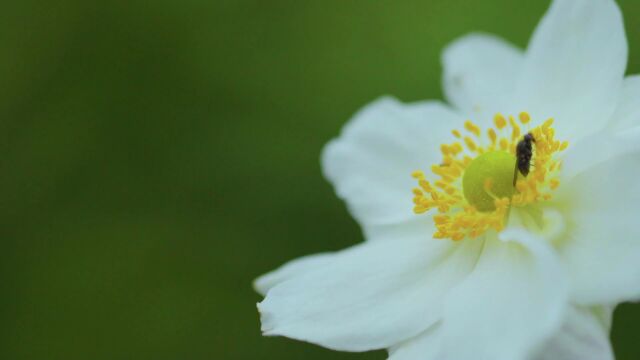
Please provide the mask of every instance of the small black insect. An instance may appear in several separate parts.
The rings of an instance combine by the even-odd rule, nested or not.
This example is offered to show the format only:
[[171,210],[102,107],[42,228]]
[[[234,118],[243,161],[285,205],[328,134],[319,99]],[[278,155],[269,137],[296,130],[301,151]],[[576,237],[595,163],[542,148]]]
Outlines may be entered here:
[[526,177],[529,173],[530,169],[531,161],[533,153],[532,143],[535,143],[535,139],[531,133],[528,133],[523,136],[523,139],[519,141],[516,147],[516,167],[514,173],[513,185],[515,186],[517,178],[517,173],[519,170],[521,174]]

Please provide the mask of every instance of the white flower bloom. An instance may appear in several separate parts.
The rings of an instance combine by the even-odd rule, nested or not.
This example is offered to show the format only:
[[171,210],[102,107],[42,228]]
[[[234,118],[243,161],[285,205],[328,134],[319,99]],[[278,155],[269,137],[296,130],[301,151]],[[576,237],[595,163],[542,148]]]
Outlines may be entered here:
[[[640,298],[640,228],[636,225],[640,206],[640,77],[624,77],[628,51],[621,14],[613,0],[555,0],[533,35],[526,53],[492,36],[477,34],[461,38],[444,50],[444,91],[451,106],[434,101],[406,105],[390,98],[382,98],[360,111],[325,149],[322,159],[323,170],[363,229],[367,242],[343,251],[300,258],[256,280],[255,288],[267,297],[259,305],[264,335],[281,335],[338,350],[359,351],[388,348],[391,360],[542,360],[591,360],[614,359],[608,337],[611,313],[615,304]],[[531,173],[516,172],[516,148],[527,132],[533,136]],[[428,175],[419,169],[432,169]]]

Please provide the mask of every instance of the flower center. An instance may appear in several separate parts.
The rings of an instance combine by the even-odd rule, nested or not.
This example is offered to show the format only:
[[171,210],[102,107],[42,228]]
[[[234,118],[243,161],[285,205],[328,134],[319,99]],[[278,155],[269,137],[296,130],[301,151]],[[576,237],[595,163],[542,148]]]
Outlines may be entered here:
[[513,184],[514,172],[514,165],[516,162],[516,157],[505,151],[490,151],[474,158],[464,172],[462,180],[463,192],[465,198],[469,204],[473,206],[479,211],[483,212],[492,211],[496,209],[494,201],[497,198],[511,198],[515,191]]
[[519,115],[519,124],[511,115],[508,119],[498,113],[494,118],[494,127],[487,129],[485,138],[480,127],[469,120],[465,124],[465,130],[469,135],[464,135],[458,130],[451,131],[457,141],[441,145],[442,162],[431,167],[432,172],[439,178],[432,185],[422,171],[416,171],[411,175],[418,181],[419,187],[414,189],[414,212],[419,215],[435,208],[439,212],[432,217],[437,229],[434,238],[460,240],[466,237],[475,238],[490,230],[502,231],[505,227],[509,212],[514,207],[525,207],[551,200],[552,193],[559,185],[558,173],[561,163],[554,156],[568,147],[568,142],[556,141],[552,118],[523,134],[521,126],[528,127],[530,116],[524,112]]

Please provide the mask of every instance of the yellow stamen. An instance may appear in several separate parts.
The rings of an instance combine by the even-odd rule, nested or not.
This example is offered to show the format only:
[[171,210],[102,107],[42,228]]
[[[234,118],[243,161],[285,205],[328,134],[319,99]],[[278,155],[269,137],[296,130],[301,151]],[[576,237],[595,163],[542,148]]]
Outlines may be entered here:
[[497,140],[497,135],[494,129],[493,128],[489,128],[491,129],[488,129],[487,133],[491,141],[491,144],[494,146]]
[[412,177],[416,179],[424,179],[425,177],[425,176],[424,172],[417,170],[419,171],[415,171],[412,173]]
[[[536,167],[531,167],[528,176],[518,176],[514,188],[513,181],[515,166],[516,144],[523,139],[520,124],[529,124],[532,120],[528,112],[521,112],[518,116],[519,124],[513,116],[506,117],[501,114],[496,114],[493,120],[496,128],[488,128],[484,135],[489,139],[489,146],[482,146],[482,132],[480,127],[471,121],[465,121],[464,129],[478,139],[479,143],[468,136],[463,136],[459,130],[452,130],[453,136],[462,140],[464,144],[458,141],[440,146],[443,161],[431,167],[432,173],[438,177],[431,185],[422,171],[415,171],[410,175],[417,180],[419,187],[413,189],[414,212],[419,215],[434,209],[438,212],[432,217],[437,229],[433,237],[439,239],[448,239],[459,241],[465,238],[478,238],[488,231],[502,231],[506,226],[505,222],[512,207],[525,207],[541,201],[548,201],[553,197],[551,192],[561,185],[556,173],[560,170],[560,162],[554,156],[568,147],[569,142],[556,140],[553,119],[546,120],[541,126],[533,127],[530,131],[535,139],[533,161]],[[462,186],[463,178],[471,184],[479,182],[474,194],[479,200],[471,200],[467,187],[472,185]],[[509,127],[511,133],[498,136],[499,131]],[[476,175],[468,175],[476,170]],[[464,147],[470,152],[465,153]]]
[[507,150],[509,147],[509,142],[506,138],[502,138],[501,140],[500,138],[500,148],[503,150]]
[[519,119],[522,124],[526,124],[529,123],[530,119],[530,115],[526,112],[521,112],[519,115]]
[[469,150],[474,151],[477,149],[477,146],[475,142],[469,137],[465,137],[464,140],[466,145]]
[[503,129],[506,125],[506,120],[502,114],[496,114],[494,118],[494,122],[496,126],[499,130]]
[[441,144],[441,151],[443,155],[449,155],[451,151],[450,148],[450,146],[446,144]]
[[471,122],[472,121],[467,120],[464,125],[466,130],[474,134],[475,136],[480,137],[481,133],[481,130],[478,126]]
[[520,138],[521,130],[519,126],[515,121],[512,115],[509,118],[509,122],[512,128],[512,135],[511,140],[513,141],[515,141]]

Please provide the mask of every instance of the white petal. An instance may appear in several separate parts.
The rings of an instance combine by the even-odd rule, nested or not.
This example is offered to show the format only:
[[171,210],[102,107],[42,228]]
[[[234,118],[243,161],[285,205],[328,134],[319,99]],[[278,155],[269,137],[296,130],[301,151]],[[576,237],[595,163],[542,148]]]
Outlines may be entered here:
[[522,67],[523,56],[521,50],[499,38],[484,34],[470,34],[455,41],[444,50],[442,58],[444,68],[443,81],[444,91],[448,101],[463,112],[474,117],[474,120],[489,119],[496,113],[505,111],[505,107],[510,101],[515,88],[516,78]]
[[640,299],[640,230],[637,223],[640,211],[640,151],[612,158],[586,170],[559,188],[558,201],[563,207],[565,216],[572,225],[569,229],[567,239],[561,243],[558,249],[570,273],[573,297],[577,301],[584,304],[617,303],[622,301]]
[[[593,309],[574,306],[569,309],[564,323],[560,330],[555,334],[542,346],[533,360],[613,360],[614,356],[608,334],[609,330],[608,326],[604,323]],[[610,313],[611,309],[606,311]]]
[[613,114],[621,88],[627,60],[627,45],[621,13],[614,0],[555,0],[536,30],[533,36],[526,54],[522,76],[518,84],[517,103],[524,110],[530,111],[535,118],[544,119],[552,116],[556,119],[556,128],[559,138],[574,138],[595,132],[603,127]]
[[554,252],[544,241],[522,230],[508,230],[500,234],[502,240],[488,239],[477,266],[462,284],[452,290],[445,302],[445,310],[443,318],[443,350],[440,358],[450,360],[514,360],[523,359],[558,328],[563,320],[567,299],[567,289],[566,276]]
[[610,124],[611,128],[615,130],[623,130],[634,127],[640,126],[640,75],[636,75],[625,78],[621,95],[614,115]]
[[345,126],[340,137],[330,142],[323,151],[322,164],[325,175],[334,185],[338,195],[345,200],[352,214],[363,227],[382,225],[395,225],[399,223],[417,219],[413,212],[412,190],[417,184],[410,174],[419,169],[426,170],[441,161],[440,144],[453,139],[449,132],[462,123],[462,119],[440,103],[430,102],[411,104],[403,104],[391,98],[383,98],[369,105],[362,110]]
[[[608,320],[611,316],[612,308],[588,308],[577,306],[570,306],[567,311],[562,327],[558,330],[536,350],[533,357],[520,357],[521,359],[544,360],[610,360],[614,359],[608,335],[610,324]],[[389,349],[389,360],[440,360],[449,358],[441,355],[443,343],[443,333],[441,324],[436,324],[416,337]],[[465,342],[458,345],[465,346]]]
[[567,150],[562,159],[562,170],[560,174],[564,182],[569,181],[577,175],[597,165],[619,156],[640,151],[640,125],[620,132],[612,132],[608,131],[588,136],[581,139],[575,143],[571,142]]
[[321,345],[335,350],[358,351],[386,348],[417,335],[439,319],[442,311],[442,299],[448,290],[468,274],[478,257],[479,242],[457,243],[420,238],[385,241],[368,242],[336,254],[327,266],[291,278],[270,289],[264,301],[258,305],[262,318],[262,329],[265,335],[280,335]]
[[261,276],[254,281],[254,289],[263,296],[273,287],[295,276],[327,266],[333,258],[333,253],[324,253],[322,254],[309,255],[291,261],[277,269]]
[[400,344],[389,349],[389,356],[388,360],[441,360],[439,354],[442,350],[442,328],[441,324],[436,324],[416,337]]

